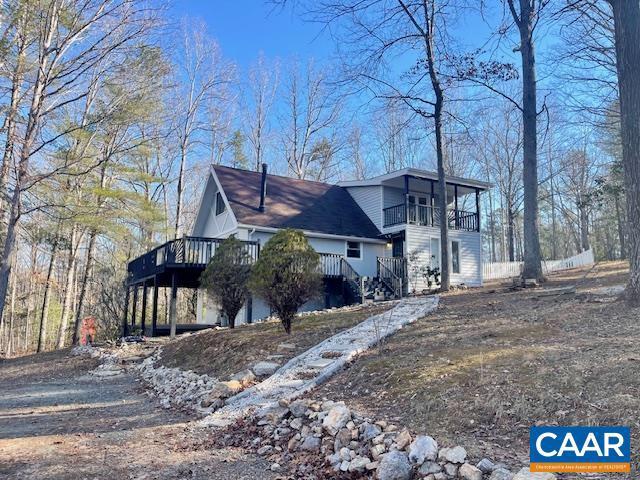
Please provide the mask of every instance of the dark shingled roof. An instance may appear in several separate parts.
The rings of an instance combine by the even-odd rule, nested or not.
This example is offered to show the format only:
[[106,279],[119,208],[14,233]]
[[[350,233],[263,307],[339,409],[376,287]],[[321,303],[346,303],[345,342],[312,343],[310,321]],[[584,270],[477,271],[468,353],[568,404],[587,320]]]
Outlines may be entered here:
[[215,165],[214,169],[235,216],[239,223],[250,225],[278,228],[294,228],[328,234],[374,238],[379,237],[380,232],[346,190],[339,186],[313,181],[294,179],[271,174],[267,175],[267,192],[264,212],[259,212],[261,173]]

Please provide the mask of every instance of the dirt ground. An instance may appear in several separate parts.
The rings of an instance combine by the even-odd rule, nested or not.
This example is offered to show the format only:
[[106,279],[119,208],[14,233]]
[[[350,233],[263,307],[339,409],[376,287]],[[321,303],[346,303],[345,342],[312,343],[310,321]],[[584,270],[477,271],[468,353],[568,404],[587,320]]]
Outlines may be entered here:
[[145,395],[137,382],[129,374],[102,380],[85,374],[97,364],[97,360],[68,356],[68,351],[36,355],[0,362],[0,479],[53,479],[60,480],[83,479],[146,479],[211,479],[215,480],[242,479],[273,479],[277,476],[270,471],[268,462],[237,448],[211,449],[210,433],[197,427],[180,413],[163,410]]
[[[630,425],[632,433],[632,460],[638,461],[640,449],[640,309],[631,309],[614,297],[595,297],[586,292],[594,288],[625,283],[628,268],[623,263],[606,263],[591,269],[574,270],[551,276],[543,289],[577,284],[577,295],[539,296],[539,289],[511,291],[503,286],[491,286],[443,295],[437,312],[400,331],[381,348],[365,353],[347,370],[339,374],[315,392],[317,396],[346,401],[350,405],[375,417],[391,419],[416,431],[430,434],[444,445],[462,444],[476,462],[485,456],[516,468],[529,463],[529,428],[533,425]],[[615,478],[613,474],[601,478]]]
[[[209,375],[224,380],[228,377],[272,355],[278,355],[278,360],[281,364],[302,353],[327,338],[351,327],[369,317],[387,310],[391,305],[387,303],[370,306],[360,307],[352,311],[326,312],[298,317],[293,322],[291,335],[287,335],[279,322],[268,322],[252,325],[243,325],[234,329],[210,330],[186,336],[176,341],[166,344],[163,349],[160,364],[167,366]],[[292,349],[279,351],[277,346],[284,343],[294,345]]]

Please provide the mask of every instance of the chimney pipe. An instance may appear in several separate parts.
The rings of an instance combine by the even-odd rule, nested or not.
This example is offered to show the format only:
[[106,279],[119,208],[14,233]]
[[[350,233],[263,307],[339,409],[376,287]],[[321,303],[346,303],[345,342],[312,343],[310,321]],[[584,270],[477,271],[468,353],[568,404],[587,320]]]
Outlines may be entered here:
[[261,187],[260,194],[260,200],[259,211],[264,212],[265,208],[266,193],[267,183],[267,164],[263,162],[262,167]]

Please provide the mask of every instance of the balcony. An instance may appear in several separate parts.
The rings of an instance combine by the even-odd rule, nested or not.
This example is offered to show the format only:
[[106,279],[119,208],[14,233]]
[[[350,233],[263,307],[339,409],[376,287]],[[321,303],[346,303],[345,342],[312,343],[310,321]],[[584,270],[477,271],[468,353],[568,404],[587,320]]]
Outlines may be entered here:
[[[441,218],[440,209],[436,207],[407,203],[403,203],[389,207],[383,209],[383,224],[384,228],[402,224],[407,224],[434,227],[440,227]],[[455,209],[447,210],[448,225],[449,229],[479,232],[479,213]]]

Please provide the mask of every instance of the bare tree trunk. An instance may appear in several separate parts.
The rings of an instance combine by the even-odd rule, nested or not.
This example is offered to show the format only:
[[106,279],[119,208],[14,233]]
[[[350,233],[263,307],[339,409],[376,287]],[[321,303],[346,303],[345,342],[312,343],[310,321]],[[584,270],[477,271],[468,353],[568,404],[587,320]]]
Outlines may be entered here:
[[46,29],[43,33],[40,57],[37,67],[37,73],[32,92],[32,97],[20,153],[15,184],[12,195],[10,212],[9,212],[7,232],[0,260],[0,315],[4,312],[11,268],[11,259],[14,253],[16,238],[16,230],[21,214],[21,197],[23,185],[28,175],[30,157],[32,148],[38,133],[47,78],[46,72],[49,66],[50,60],[49,55],[53,53],[55,49],[51,49],[53,38],[58,29],[59,7],[58,2],[51,2],[46,21]]
[[610,0],[614,15],[618,81],[620,96],[621,132],[625,190],[626,192],[628,241],[627,250],[630,266],[630,271],[626,291],[627,302],[634,307],[640,305],[640,90],[637,83],[640,76],[640,2],[636,0]]
[[620,199],[618,195],[615,195],[614,200],[616,215],[616,220],[618,233],[618,237],[620,250],[620,259],[626,259],[625,225],[620,204]]
[[512,206],[509,201],[507,213],[507,225],[508,247],[508,261],[513,262],[515,261],[515,214]]
[[522,274],[524,278],[531,278],[542,279],[541,258],[538,225],[539,210],[538,205],[538,175],[537,152],[537,86],[535,56],[533,37],[533,31],[537,18],[531,0],[519,0],[520,10],[519,16],[514,7],[513,0],[508,0],[511,11],[518,28],[520,36],[520,50],[522,62],[522,73],[523,151],[524,222],[524,268]]
[[58,349],[64,348],[66,339],[70,312],[72,309],[76,269],[78,236],[77,231],[78,227],[75,223],[72,227],[70,237],[70,244],[68,256],[67,269],[65,277],[65,293],[62,310],[61,321],[58,332],[56,347]]
[[90,234],[88,245],[86,262],[82,280],[80,286],[80,290],[76,312],[73,337],[73,344],[76,346],[80,338],[80,331],[85,297],[89,280],[93,266],[95,251],[95,247],[97,235],[96,231],[92,230]]
[[586,201],[583,194],[579,204],[580,235],[581,241],[581,251],[585,251],[589,250],[590,246],[589,237],[589,220]]
[[37,347],[37,352],[42,352],[46,347],[46,338],[51,295],[51,285],[53,272],[57,258],[58,248],[58,240],[57,233],[52,246],[51,255],[44,290],[42,306],[40,318],[40,324]]

